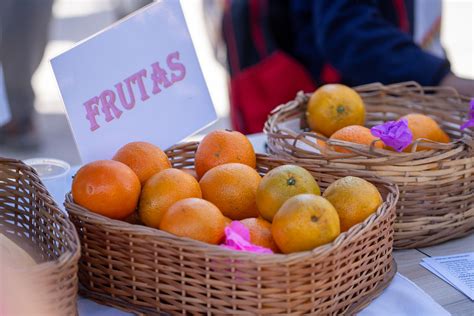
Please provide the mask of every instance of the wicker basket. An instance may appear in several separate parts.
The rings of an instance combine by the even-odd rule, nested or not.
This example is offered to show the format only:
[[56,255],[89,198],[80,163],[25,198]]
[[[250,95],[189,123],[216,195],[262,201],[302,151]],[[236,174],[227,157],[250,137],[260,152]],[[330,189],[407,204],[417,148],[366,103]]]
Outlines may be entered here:
[[461,132],[460,125],[467,120],[469,99],[458,95],[453,89],[423,88],[414,82],[408,82],[386,86],[379,84],[371,84],[355,88],[363,99],[367,109],[367,126],[371,127],[413,112],[428,114],[435,119],[454,141],[448,144],[444,144],[420,140],[414,144],[413,149],[421,145],[431,149],[409,153],[399,153],[382,149],[340,141],[331,141],[332,144],[344,147],[353,154],[341,154],[318,146],[316,139],[325,139],[309,131],[306,125],[305,114],[310,94],[299,93],[296,99],[278,107],[273,111],[265,125],[264,131],[268,136],[268,144],[270,152],[304,166],[315,164],[343,170],[360,170],[368,174],[383,177],[397,184],[401,190],[396,215],[394,248],[409,248],[429,246],[466,235],[474,231],[474,146],[472,130],[467,129]]
[[[385,202],[376,213],[361,224],[342,234],[332,243],[310,251],[286,255],[260,255],[234,251],[188,239],[175,236],[159,230],[109,219],[91,212],[74,203],[69,194],[65,205],[79,233],[82,245],[79,277],[82,287],[81,294],[102,303],[137,313],[152,314],[167,313],[174,314],[243,315],[334,314],[351,314],[363,308],[387,286],[396,271],[392,255],[394,208],[398,197],[398,188],[381,179],[372,179],[383,193]],[[197,142],[174,146],[167,153],[176,168],[192,168]],[[311,170],[323,188],[340,176],[324,168],[316,171]],[[258,156],[258,169],[262,174],[284,162],[264,156]]]
[[[29,268],[22,268],[14,267],[11,271],[26,278],[25,282],[35,289],[41,289],[40,301],[35,301],[35,305],[40,309],[35,311],[36,315],[77,315],[77,308],[76,304],[78,287],[77,276],[80,251],[80,242],[74,226],[67,218],[66,214],[60,211],[41,182],[35,170],[20,161],[4,158],[0,158],[0,233],[16,243],[21,245],[33,258],[38,263]],[[31,297],[25,297],[20,300],[27,299],[31,305]]]

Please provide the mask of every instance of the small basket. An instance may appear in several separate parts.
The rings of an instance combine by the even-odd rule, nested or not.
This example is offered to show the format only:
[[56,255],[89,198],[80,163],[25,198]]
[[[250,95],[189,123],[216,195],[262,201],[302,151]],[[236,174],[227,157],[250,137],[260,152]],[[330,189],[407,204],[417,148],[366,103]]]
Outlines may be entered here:
[[[39,309],[35,311],[37,315],[77,315],[77,305],[76,305],[78,285],[77,279],[78,263],[80,252],[80,242],[74,226],[68,219],[66,214],[59,209],[41,182],[35,170],[20,161],[0,157],[0,232],[14,242],[21,245],[24,250],[28,252],[38,264],[28,268],[21,268],[13,267],[13,271],[26,278],[29,286],[45,291],[39,295],[40,299],[34,303]],[[31,297],[22,297],[21,300],[31,303]]]
[[342,141],[331,140],[331,144],[340,146],[350,150],[352,154],[341,154],[319,146],[316,139],[326,139],[309,131],[306,124],[305,114],[310,94],[299,93],[296,99],[278,107],[270,115],[265,125],[264,130],[268,137],[268,146],[271,153],[303,166],[322,165],[341,170],[360,170],[369,175],[380,176],[398,185],[400,190],[400,199],[397,206],[397,217],[395,223],[394,248],[412,248],[429,246],[466,235],[474,231],[474,148],[473,133],[471,129],[460,130],[460,125],[468,119],[469,98],[458,95],[455,89],[424,87],[412,82],[407,82],[386,86],[376,83],[355,88],[365,102],[367,113],[366,126],[371,127],[390,120],[396,120],[402,116],[413,112],[426,114],[435,119],[454,141],[447,144],[419,140],[414,143],[413,150],[418,146],[428,147],[430,150],[407,153],[399,153],[392,151]]
[[[378,186],[384,197],[384,202],[374,215],[342,234],[333,242],[310,251],[291,254],[260,255],[251,253],[233,251],[217,246],[175,236],[159,230],[110,219],[91,212],[73,202],[70,194],[65,205],[79,233],[82,247],[79,277],[82,287],[81,294],[98,302],[135,313],[152,314],[167,313],[172,314],[243,315],[256,314],[260,315],[339,314],[352,314],[364,307],[386,287],[394,275],[396,268],[392,255],[394,210],[398,195],[398,188],[382,179],[368,179]],[[187,143],[170,148],[167,152],[175,168],[193,168],[195,151],[199,143]],[[333,174],[331,169],[322,168],[317,170],[310,170],[323,188],[344,174]],[[257,156],[258,171],[262,174],[285,162],[264,156]]]

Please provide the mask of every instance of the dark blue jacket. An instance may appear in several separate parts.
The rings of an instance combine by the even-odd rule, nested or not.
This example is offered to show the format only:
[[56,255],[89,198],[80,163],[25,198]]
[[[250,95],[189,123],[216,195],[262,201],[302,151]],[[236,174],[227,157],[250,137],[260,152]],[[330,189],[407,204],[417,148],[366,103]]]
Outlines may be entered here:
[[[451,69],[447,59],[439,58],[424,51],[413,42],[413,0],[233,0],[230,7],[231,21],[233,28],[236,50],[228,50],[229,59],[238,58],[240,69],[256,64],[261,58],[255,49],[251,38],[248,14],[245,8],[247,2],[256,1],[268,1],[268,11],[264,15],[260,25],[271,49],[281,49],[294,57],[307,68],[318,85],[331,81],[339,81],[351,86],[374,82],[391,83],[414,80],[423,85],[438,85],[441,80]],[[329,64],[338,72],[337,80],[329,78],[322,73]]]

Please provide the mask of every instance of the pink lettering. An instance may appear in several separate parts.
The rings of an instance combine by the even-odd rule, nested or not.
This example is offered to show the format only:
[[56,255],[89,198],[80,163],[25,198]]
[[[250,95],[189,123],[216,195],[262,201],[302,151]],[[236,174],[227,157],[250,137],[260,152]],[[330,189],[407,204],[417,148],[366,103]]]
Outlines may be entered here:
[[128,85],[128,82],[137,83],[141,94],[141,101],[145,101],[150,98],[146,91],[145,84],[144,86],[143,78],[146,78],[147,74],[146,70],[144,69],[143,69],[124,80]]
[[85,106],[86,110],[86,119],[89,121],[90,125],[90,129],[92,132],[96,130],[100,127],[97,122],[95,117],[99,115],[98,107],[99,99],[98,97],[94,97],[84,103],[83,105]]
[[167,76],[167,72],[163,69],[160,66],[158,62],[151,64],[153,71],[151,78],[153,81],[153,89],[151,93],[156,94],[161,92],[161,89],[159,85],[163,85],[166,88],[170,87],[173,84],[168,80]]
[[178,72],[176,73],[178,74],[172,73],[171,78],[172,83],[183,80],[186,74],[186,69],[184,65],[182,63],[174,61],[175,59],[179,61],[179,52],[177,51],[168,55],[167,60],[167,64],[170,70]]
[[[122,115],[124,110],[131,110],[135,108],[138,100],[138,93],[140,93],[140,97],[141,101],[147,101],[150,97],[145,86],[153,84],[152,93],[156,95],[164,89],[171,87],[174,83],[183,80],[186,75],[186,67],[180,60],[180,53],[176,51],[169,54],[166,59],[166,64],[162,63],[163,68],[158,61],[150,65],[151,76],[147,78],[147,69],[142,69],[114,85],[114,89],[107,89],[103,91],[98,95],[83,103],[86,113],[85,118],[89,121],[90,129],[92,132],[102,127],[98,123],[99,118],[103,113],[105,122],[110,122],[115,119],[119,119]],[[138,86],[139,92],[135,91],[138,89],[133,86]]]
[[[115,102],[116,98],[115,93],[111,90],[105,90],[99,96],[101,104],[101,109],[102,111],[105,115],[105,119],[108,123],[109,122],[114,119],[114,115],[117,120],[122,115],[122,111],[118,109],[115,105]],[[113,112],[113,117],[111,112]]]
[[135,98],[133,90],[129,78],[125,79],[125,80],[127,87],[128,94],[130,98],[130,102],[127,102],[124,91],[122,83],[118,83],[115,85],[120,101],[122,105],[125,109],[130,110],[135,107]]

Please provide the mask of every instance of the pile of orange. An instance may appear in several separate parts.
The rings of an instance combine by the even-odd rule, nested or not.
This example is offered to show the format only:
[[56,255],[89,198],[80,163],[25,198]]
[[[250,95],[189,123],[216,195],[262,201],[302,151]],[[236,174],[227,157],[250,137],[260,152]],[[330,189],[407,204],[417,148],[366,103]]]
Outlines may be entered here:
[[363,221],[383,203],[380,194],[371,183],[356,177],[347,177],[334,182],[322,195],[318,183],[308,171],[295,165],[284,165],[271,170],[262,178],[256,169],[256,157],[252,144],[242,133],[224,130],[218,130],[207,135],[199,145],[195,155],[195,170],[173,169],[168,158],[161,149],[149,143],[139,142],[130,143],[119,149],[113,159],[93,162],[82,167],[73,179],[72,192],[75,202],[93,212],[112,218],[136,223],[159,229],[178,236],[185,237],[212,244],[221,244],[225,237],[225,229],[233,220],[239,221],[248,228],[251,243],[274,251],[286,253],[309,250],[332,241],[342,232]]
[[[364,102],[356,91],[342,84],[327,84],[316,90],[312,95],[309,101],[306,116],[309,127],[318,135],[323,135],[331,140],[336,140],[369,146],[373,146],[380,149],[384,148],[391,150],[390,146],[387,146],[379,139],[373,136],[368,128],[364,126],[366,113]],[[436,121],[432,118],[423,114],[413,113],[404,116],[399,119],[407,119],[409,128],[413,136],[412,143],[419,139],[423,139],[443,143],[449,143],[451,138],[444,132]],[[331,146],[332,150],[343,153],[350,153],[351,151],[341,146]],[[324,148],[328,147],[324,141],[318,138],[317,143],[320,147]],[[427,150],[428,148],[421,146],[417,146],[416,151]],[[411,153],[412,147],[411,145],[403,151]]]

